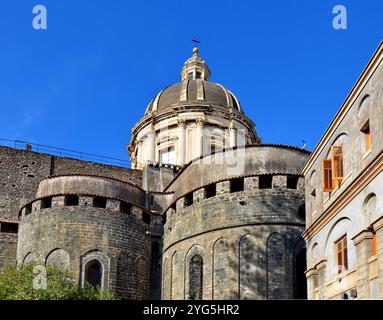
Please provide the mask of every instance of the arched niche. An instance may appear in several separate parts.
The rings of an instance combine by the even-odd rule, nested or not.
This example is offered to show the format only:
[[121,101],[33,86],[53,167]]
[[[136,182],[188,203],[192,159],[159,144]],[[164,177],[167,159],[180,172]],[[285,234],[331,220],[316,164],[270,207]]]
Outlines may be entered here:
[[[96,280],[100,280],[99,284],[102,290],[109,288],[110,261],[110,259],[102,252],[98,250],[93,250],[87,252],[80,257],[80,266],[81,286],[83,287],[88,280],[94,281],[96,284]],[[98,273],[100,274],[100,279],[96,278]]]
[[270,234],[267,240],[267,299],[285,299],[286,295],[285,288],[287,279],[286,274],[286,248],[285,241],[283,237],[280,233],[275,232]]
[[103,267],[100,261],[96,259],[92,259],[94,260],[91,260],[86,263],[84,273],[85,282],[93,286],[94,287],[102,287],[103,269]]
[[47,256],[45,260],[46,265],[55,265],[65,270],[68,270],[70,266],[70,257],[69,253],[66,250],[59,248],[52,250]]
[[369,217],[370,216],[374,215],[374,214],[376,211],[377,197],[375,193],[369,193],[364,200],[362,210],[364,214],[365,215]]
[[192,299],[198,300],[199,298],[203,299],[204,295],[205,283],[207,283],[206,276],[206,272],[205,267],[207,263],[207,260],[202,247],[198,245],[193,245],[188,251],[185,258],[184,267],[185,277],[184,281],[185,285],[185,299],[189,300]]
[[361,119],[368,118],[368,116],[370,113],[371,98],[370,95],[366,94],[361,100],[361,101],[358,108],[358,118]]

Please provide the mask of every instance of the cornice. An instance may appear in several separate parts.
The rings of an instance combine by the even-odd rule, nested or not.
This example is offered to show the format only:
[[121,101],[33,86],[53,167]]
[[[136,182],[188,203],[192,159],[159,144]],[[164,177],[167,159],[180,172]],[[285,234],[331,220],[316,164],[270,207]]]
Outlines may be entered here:
[[165,109],[162,113],[157,113],[154,118],[151,114],[145,116],[135,125],[131,131],[132,133],[132,137],[136,135],[140,131],[152,121],[159,122],[166,119],[176,118],[181,114],[188,111],[198,112],[202,112],[206,115],[213,115],[220,116],[228,120],[234,119],[241,122],[250,130],[255,130],[255,126],[253,121],[245,115],[235,110],[234,112],[230,112],[230,110],[226,108],[212,104],[205,103],[201,104],[186,105],[178,104],[170,108]]
[[212,156],[219,153],[222,153],[239,149],[261,147],[259,148],[266,147],[288,149],[301,152],[306,154],[310,154],[310,152],[304,149],[299,148],[297,147],[280,144],[261,144],[257,143],[255,144],[250,144],[243,146],[238,146],[227,148],[222,149],[215,152],[200,156],[189,161],[189,162],[182,166],[182,167],[174,178],[169,182],[167,186],[165,186],[164,191],[168,190],[169,188],[187,168],[195,162],[207,157]]
[[[118,182],[129,185],[141,191],[145,192],[145,190],[140,186],[133,183],[133,182],[120,179],[110,176],[96,174],[78,173],[74,173],[70,174],[66,173],[67,174],[59,174],[47,176],[40,180],[40,182],[48,180],[52,180],[56,178],[75,177],[88,177],[93,178],[104,179]],[[136,169],[131,169],[129,170],[136,171],[141,171]]]

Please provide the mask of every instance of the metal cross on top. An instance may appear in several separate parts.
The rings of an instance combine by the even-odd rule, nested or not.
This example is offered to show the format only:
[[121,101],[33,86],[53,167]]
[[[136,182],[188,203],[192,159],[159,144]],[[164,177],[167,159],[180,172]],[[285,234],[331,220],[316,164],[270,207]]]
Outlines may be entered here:
[[198,47],[200,43],[199,39],[196,37],[192,39],[193,44],[194,42],[194,47]]

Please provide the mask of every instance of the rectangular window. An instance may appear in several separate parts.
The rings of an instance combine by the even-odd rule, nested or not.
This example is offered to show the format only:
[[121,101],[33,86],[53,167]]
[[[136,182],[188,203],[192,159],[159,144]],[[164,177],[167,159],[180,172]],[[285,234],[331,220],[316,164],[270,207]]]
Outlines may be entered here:
[[213,185],[210,185],[206,187],[205,188],[205,198],[208,198],[216,196],[216,184],[211,184]]
[[338,274],[343,272],[347,270],[348,269],[348,265],[347,246],[347,236],[345,235],[335,243],[336,253],[338,270]]
[[364,145],[365,153],[366,153],[371,150],[371,138],[369,122],[368,120],[365,125],[362,127],[361,132],[363,133],[364,137]]
[[103,197],[95,197],[93,200],[93,207],[102,208],[106,208],[107,199]]
[[79,204],[79,197],[76,195],[67,195],[69,196],[65,196],[65,205],[68,206],[78,206]]
[[201,72],[198,72],[197,70],[196,75],[196,79],[200,79],[201,77]]
[[298,178],[300,177],[294,176],[287,176],[287,188],[290,189],[297,189],[298,182]]
[[173,146],[171,147],[170,147],[160,150],[160,163],[163,164],[175,164],[176,161],[175,156],[175,147]]
[[12,233],[17,234],[18,232],[18,225],[17,223],[1,222],[0,225],[0,232],[3,233]]
[[344,174],[343,173],[343,148],[341,144],[337,146],[331,146],[331,159],[324,159],[322,163],[322,167],[323,181],[324,192],[332,192],[340,183],[343,179]]
[[52,197],[45,197],[47,198],[43,198],[41,201],[41,209],[50,208],[51,208],[52,204]]
[[331,152],[332,172],[332,180],[335,181],[339,182],[344,179],[343,178],[343,149],[341,145],[337,146],[332,146],[331,148]]
[[142,212],[142,219],[144,223],[149,224],[150,224],[151,220],[151,218],[150,214],[146,213],[147,212]]
[[193,194],[192,192],[188,194],[187,194],[184,199],[184,204],[185,206],[189,206],[193,204]]
[[132,210],[132,207],[130,203],[124,202],[121,201],[120,204],[120,212],[126,214],[130,214]]
[[260,176],[259,177],[259,189],[268,189],[272,188],[272,176],[270,175],[262,175]]
[[323,171],[322,169],[323,174],[323,178],[324,192],[332,192],[333,188],[332,173],[332,167],[331,160],[327,159],[324,159],[322,165]]
[[239,192],[244,190],[244,179],[242,178],[237,178],[239,179],[234,179],[230,181],[230,191],[231,193],[235,192]]
[[376,256],[377,254],[377,240],[376,233],[373,233],[372,244],[373,248],[372,249],[372,256]]

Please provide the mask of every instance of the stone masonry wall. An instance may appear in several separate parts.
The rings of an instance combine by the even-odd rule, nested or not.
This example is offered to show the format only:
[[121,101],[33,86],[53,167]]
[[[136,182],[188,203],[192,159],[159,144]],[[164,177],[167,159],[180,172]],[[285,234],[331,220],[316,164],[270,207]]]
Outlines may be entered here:
[[[62,158],[40,153],[21,150],[0,146],[0,221],[11,222],[17,222],[19,209],[34,198],[39,183],[42,179],[54,174],[68,174],[81,173],[111,176],[141,186],[142,172],[120,167],[112,166],[66,158]],[[16,255],[15,236],[0,233],[0,244],[1,248],[0,261],[0,269],[10,264],[13,264],[16,259]]]
[[49,155],[23,151],[5,147],[0,147],[0,219],[4,221],[17,221],[17,214],[22,205],[33,199],[37,189],[38,183],[44,178],[50,175],[51,165],[51,156]]
[[74,159],[66,158],[55,157],[54,160],[53,172],[52,174],[56,175],[72,173],[70,174],[90,174],[101,175],[118,179],[126,182],[130,182],[140,187],[142,186],[142,171],[133,169],[109,165],[107,165],[91,162],[87,162]]
[[177,201],[176,210],[168,209],[164,233],[163,274],[162,295],[163,299],[189,299],[190,288],[189,267],[190,261],[196,253],[203,258],[203,299],[241,299],[294,298],[295,256],[295,249],[304,230],[304,218],[298,214],[298,209],[304,202],[303,177],[299,178],[297,189],[286,189],[286,176],[274,176],[272,189],[258,189],[258,177],[248,177],[244,179],[244,191],[230,193],[230,181],[224,181],[216,184],[217,195],[206,199],[203,188],[193,192],[193,205],[185,206],[184,197]]
[[17,221],[17,213],[22,206],[34,198],[39,183],[42,179],[51,175],[70,174],[91,174],[108,176],[129,182],[141,186],[142,171],[137,170],[82,161],[74,159],[54,157],[50,155],[9,148],[0,146],[0,219],[6,221]]
[[[17,261],[18,265],[31,261],[36,261],[44,264],[48,261],[62,264],[62,256],[67,257],[68,267],[80,281],[83,276],[84,266],[82,262],[88,255],[95,256],[100,256],[105,265],[106,286],[124,299],[144,299],[149,297],[149,274],[151,250],[151,237],[146,233],[150,226],[142,221],[141,211],[134,207],[132,214],[124,214],[116,211],[112,201],[108,201],[107,209],[84,206],[60,206],[60,200],[54,203],[59,206],[43,209],[38,209],[38,201],[32,212],[21,219],[17,252]],[[51,255],[59,250],[60,254]]]
[[12,265],[14,265],[16,260],[17,238],[17,234],[14,234],[0,233],[0,272],[4,270],[5,267]]

